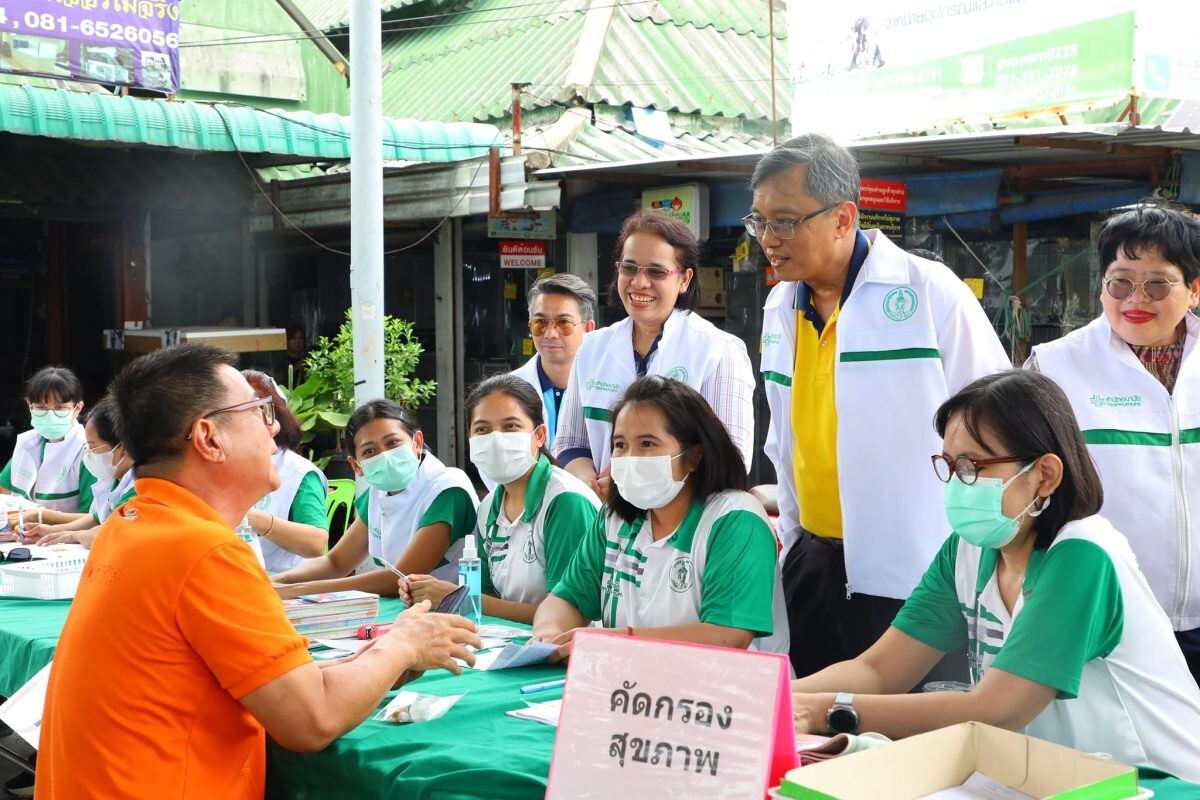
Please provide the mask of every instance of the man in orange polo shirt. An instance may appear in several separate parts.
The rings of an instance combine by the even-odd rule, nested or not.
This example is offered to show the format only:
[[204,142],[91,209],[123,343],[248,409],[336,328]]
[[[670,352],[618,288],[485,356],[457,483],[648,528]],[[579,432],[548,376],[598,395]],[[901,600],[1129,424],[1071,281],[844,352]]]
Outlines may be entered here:
[[269,398],[262,403],[235,367],[233,354],[212,347],[191,345],[145,355],[127,366],[111,389],[119,410],[121,438],[137,469],[137,497],[107,519],[96,540],[62,634],[50,678],[42,726],[35,794],[36,798],[262,798],[265,786],[265,730],[283,747],[317,751],[367,718],[390,688],[411,674],[440,667],[459,672],[454,656],[473,662],[465,644],[481,645],[464,617],[426,613],[427,603],[403,613],[389,633],[354,658],[317,667],[307,652],[307,639],[295,633],[253,552],[231,531],[254,502],[280,485],[272,462],[274,426]]

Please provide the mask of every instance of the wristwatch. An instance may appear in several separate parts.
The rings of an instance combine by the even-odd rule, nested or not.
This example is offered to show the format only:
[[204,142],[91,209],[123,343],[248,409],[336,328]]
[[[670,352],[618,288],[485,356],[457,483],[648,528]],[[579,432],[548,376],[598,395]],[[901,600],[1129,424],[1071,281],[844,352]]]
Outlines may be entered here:
[[859,713],[853,707],[854,694],[842,692],[836,694],[834,703],[829,710],[826,717],[828,727],[835,733],[841,733],[852,734],[858,731],[860,723]]

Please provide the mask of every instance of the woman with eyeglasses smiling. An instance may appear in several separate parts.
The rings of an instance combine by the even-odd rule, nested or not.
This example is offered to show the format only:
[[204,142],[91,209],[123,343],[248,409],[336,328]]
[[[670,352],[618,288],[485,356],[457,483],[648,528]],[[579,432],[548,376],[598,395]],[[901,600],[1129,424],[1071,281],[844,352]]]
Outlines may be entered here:
[[724,425],[749,471],[753,446],[753,397],[755,379],[744,343],[693,312],[698,298],[699,243],[689,226],[663,211],[638,211],[626,219],[616,245],[615,279],[609,289],[609,303],[623,305],[628,315],[624,320],[589,334],[578,351],[562,406],[553,453],[568,471],[592,485],[601,499],[607,496],[613,407],[627,387],[641,375],[656,374],[679,380],[700,392]]
[[1170,617],[1193,676],[1200,682],[1200,504],[1194,499],[1200,491],[1200,360],[1196,350],[1200,324],[1194,312],[1200,302],[1200,219],[1168,207],[1145,205],[1115,215],[1101,227],[1097,244],[1104,277],[1099,288],[1103,313],[1098,319],[1056,341],[1035,347],[1026,365],[1055,379],[1066,392],[1107,490],[1102,512],[1126,535],[1161,605]]
[[49,366],[41,369],[27,380],[24,396],[29,408],[32,429],[18,436],[12,459],[0,473],[0,492],[18,495],[42,506],[42,521],[52,524],[71,522],[86,515],[92,503],[95,477],[83,467],[83,457],[87,447],[85,432],[78,419],[83,407],[83,388],[77,376],[68,368]]

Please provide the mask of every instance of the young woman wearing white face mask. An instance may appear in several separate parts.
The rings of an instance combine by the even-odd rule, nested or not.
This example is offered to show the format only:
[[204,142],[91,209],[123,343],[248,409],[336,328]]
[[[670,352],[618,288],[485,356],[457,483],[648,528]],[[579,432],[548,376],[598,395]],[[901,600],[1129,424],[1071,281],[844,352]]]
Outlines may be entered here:
[[[800,733],[876,731],[896,738],[974,719],[1083,750],[1107,753],[1122,764],[1154,766],[1191,781],[1200,780],[1200,691],[1192,679],[1167,618],[1150,589],[1124,536],[1097,513],[1104,497],[1101,484],[1065,394],[1049,377],[1016,369],[976,380],[944,403],[935,417],[944,452],[933,457],[937,477],[946,482],[945,509],[953,531],[886,633],[862,655],[792,683],[796,726]],[[966,642],[973,682],[971,691],[906,694],[946,652],[952,652]]]
[[102,524],[112,512],[136,495],[132,465],[116,433],[115,404],[107,395],[91,408],[84,427],[87,445],[83,458],[85,469],[97,479],[93,489],[93,501],[88,514],[67,524],[29,526],[26,530],[26,540],[42,545],[74,542],[90,547]]
[[[720,420],[699,393],[682,382],[650,374],[632,382],[614,411],[611,472],[614,486],[608,502],[554,590],[539,607],[534,618],[534,639],[560,644],[559,659],[568,657],[575,632],[594,621],[623,633],[736,648],[750,648],[787,653],[788,640],[776,545],[761,504],[748,493],[744,463]],[[606,554],[617,553],[611,564]]]
[[0,472],[0,493],[18,495],[40,505],[42,522],[53,524],[69,522],[85,516],[92,503],[92,487],[96,479],[81,466],[86,445],[84,430],[78,419],[83,407],[83,388],[72,370],[60,367],[44,367],[27,380],[24,395],[30,411],[32,430],[19,434],[11,461]]
[[[481,474],[498,484],[479,505],[476,528],[482,565],[483,614],[526,623],[532,622],[536,607],[556,585],[596,517],[601,502],[585,483],[553,464],[546,450],[547,428],[542,417],[542,399],[532,385],[511,373],[486,379],[472,391],[465,404],[469,422],[471,459]],[[427,599],[435,606],[456,584],[424,575],[410,575],[411,594],[401,581],[400,595],[414,602]]]
[[392,400],[373,400],[356,409],[345,428],[350,448],[350,465],[371,486],[355,500],[357,517],[331,551],[273,578],[278,592],[284,599],[312,593],[355,589],[393,597],[399,594],[394,574],[383,568],[356,575],[351,573],[368,555],[388,561],[404,573],[429,574],[446,580],[456,575],[464,537],[474,529],[478,499],[466,473],[445,465],[424,448],[424,436],[411,415]]

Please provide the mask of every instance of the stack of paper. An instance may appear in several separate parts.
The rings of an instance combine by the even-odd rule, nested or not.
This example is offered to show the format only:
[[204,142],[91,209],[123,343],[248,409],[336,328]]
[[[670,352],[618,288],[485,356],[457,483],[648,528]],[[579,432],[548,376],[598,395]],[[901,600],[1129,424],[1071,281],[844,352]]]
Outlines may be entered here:
[[361,626],[374,623],[378,613],[379,595],[358,591],[342,591],[302,596],[283,601],[287,617],[297,632],[310,638],[317,637],[335,638],[353,636]]
[[530,720],[551,726],[557,727],[561,711],[562,699],[536,703],[528,703],[526,708],[510,710],[504,714],[517,718]]

